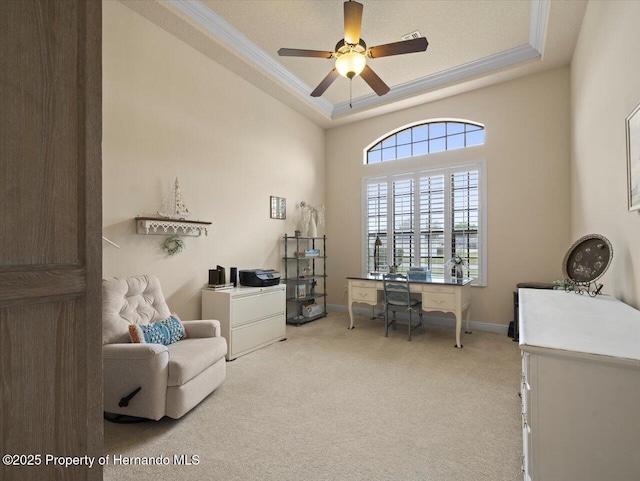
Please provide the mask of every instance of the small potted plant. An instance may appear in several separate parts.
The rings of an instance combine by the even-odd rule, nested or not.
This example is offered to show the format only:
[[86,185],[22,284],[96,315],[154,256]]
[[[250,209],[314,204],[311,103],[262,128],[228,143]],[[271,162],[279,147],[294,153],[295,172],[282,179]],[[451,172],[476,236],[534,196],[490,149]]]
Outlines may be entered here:
[[464,277],[465,270],[468,270],[468,265],[466,260],[459,255],[455,254],[444,266],[452,270],[452,275],[456,278],[460,279]]

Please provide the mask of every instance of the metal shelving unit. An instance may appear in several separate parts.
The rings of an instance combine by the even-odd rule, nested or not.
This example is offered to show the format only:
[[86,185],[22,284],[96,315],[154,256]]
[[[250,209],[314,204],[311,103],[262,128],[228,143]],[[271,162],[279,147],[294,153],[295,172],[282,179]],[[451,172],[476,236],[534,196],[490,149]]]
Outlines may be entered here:
[[[326,236],[318,237],[304,237],[284,235],[283,239],[284,245],[284,272],[285,276],[283,280],[287,285],[287,311],[286,320],[287,324],[299,325],[327,316],[326,293]],[[323,308],[319,314],[309,317],[303,316],[303,308],[310,305],[319,305]],[[306,250],[315,250],[319,250],[319,255],[304,255]],[[295,244],[295,250],[292,249]]]

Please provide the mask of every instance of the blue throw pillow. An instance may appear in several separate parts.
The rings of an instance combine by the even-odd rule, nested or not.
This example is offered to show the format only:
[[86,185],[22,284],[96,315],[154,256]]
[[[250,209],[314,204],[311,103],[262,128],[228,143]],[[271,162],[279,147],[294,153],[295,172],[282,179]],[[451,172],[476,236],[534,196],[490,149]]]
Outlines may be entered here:
[[177,316],[173,315],[164,320],[145,325],[130,324],[129,329],[130,338],[133,343],[150,343],[168,345],[178,341],[185,337],[185,332],[183,324]]

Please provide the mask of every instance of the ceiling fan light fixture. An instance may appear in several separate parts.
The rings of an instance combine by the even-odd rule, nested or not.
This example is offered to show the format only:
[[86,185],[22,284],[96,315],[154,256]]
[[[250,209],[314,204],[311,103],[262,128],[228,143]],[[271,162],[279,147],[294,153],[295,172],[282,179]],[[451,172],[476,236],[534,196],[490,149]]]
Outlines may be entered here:
[[[367,64],[367,58],[378,58],[426,51],[428,45],[427,38],[421,37],[418,31],[409,34],[411,39],[368,48],[360,36],[362,23],[363,5],[357,1],[347,0],[344,4],[344,38],[338,41],[333,52],[329,51],[309,50],[293,48],[282,48],[278,50],[278,56],[309,57],[335,59],[335,66],[329,73],[310,94],[314,98],[322,95],[340,75],[351,80],[356,76],[360,76],[374,91],[379,97],[391,91],[389,87]],[[350,82],[350,93],[352,86],[352,82]]]
[[343,76],[350,79],[360,74],[366,66],[366,57],[360,53],[352,51],[340,55],[336,60],[335,65],[338,72]]

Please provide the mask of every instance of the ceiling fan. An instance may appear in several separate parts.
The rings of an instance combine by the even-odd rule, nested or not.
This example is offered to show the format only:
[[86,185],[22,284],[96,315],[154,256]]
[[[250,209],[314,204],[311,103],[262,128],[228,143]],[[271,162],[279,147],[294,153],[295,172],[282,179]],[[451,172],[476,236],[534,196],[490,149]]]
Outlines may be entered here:
[[425,51],[428,45],[427,39],[423,37],[376,46],[368,48],[360,36],[363,8],[362,4],[352,0],[344,1],[344,38],[337,43],[333,52],[327,51],[281,48],[278,52],[279,56],[311,57],[335,59],[335,66],[331,71],[320,83],[311,94],[312,98],[321,96],[339,75],[352,79],[359,74],[371,88],[380,96],[388,93],[390,89],[382,80],[367,64],[367,58],[376,58]]

